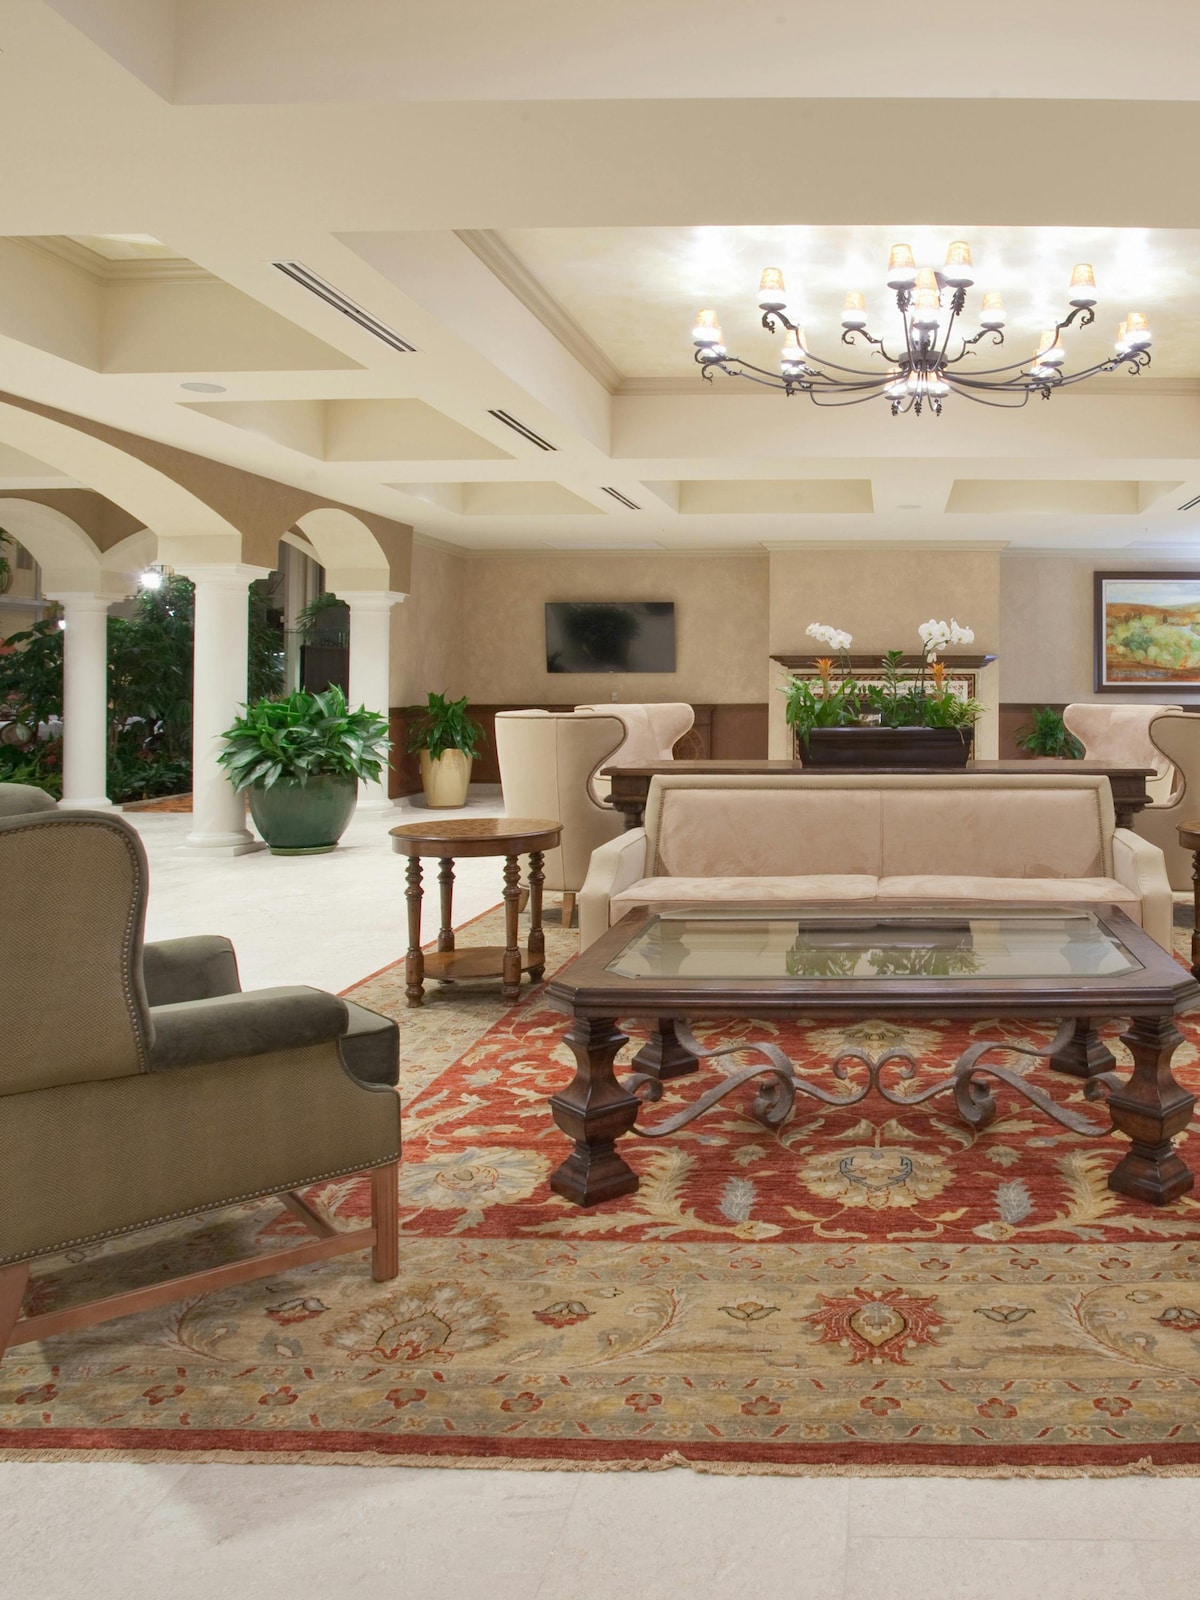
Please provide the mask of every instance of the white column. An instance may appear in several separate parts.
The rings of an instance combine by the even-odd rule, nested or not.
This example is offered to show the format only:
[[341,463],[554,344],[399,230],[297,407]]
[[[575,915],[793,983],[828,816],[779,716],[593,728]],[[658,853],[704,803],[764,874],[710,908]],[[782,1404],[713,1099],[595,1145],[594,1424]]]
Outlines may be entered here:
[[265,848],[246,829],[246,797],[235,791],[224,769],[216,764],[223,745],[220,736],[240,712],[247,698],[248,666],[248,583],[267,574],[266,569],[240,564],[194,564],[184,573],[195,583],[195,621],[193,675],[193,827],[185,842],[186,848],[224,855],[238,855]]
[[107,794],[108,693],[107,688],[107,617],[112,596],[97,593],[60,591],[51,596],[63,605],[65,626],[63,645],[63,790],[61,805],[66,808],[103,809],[113,805]]
[[[390,615],[393,605],[405,597],[394,593],[347,591],[339,587],[334,592],[348,605],[350,616],[349,669],[348,700],[353,709],[361,705],[388,718],[390,703]],[[380,782],[360,782],[357,809],[371,811],[391,809],[394,803],[387,794],[387,767]]]

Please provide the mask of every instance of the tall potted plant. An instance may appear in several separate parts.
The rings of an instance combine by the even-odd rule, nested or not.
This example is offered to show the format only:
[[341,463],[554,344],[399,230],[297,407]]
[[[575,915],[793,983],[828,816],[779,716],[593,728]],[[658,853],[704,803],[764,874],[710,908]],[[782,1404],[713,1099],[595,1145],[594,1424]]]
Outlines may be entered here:
[[409,751],[419,755],[423,791],[429,808],[461,808],[466,802],[472,763],[477,755],[483,729],[467,714],[467,697],[452,701],[440,693],[429,692],[426,711],[413,728],[409,742]]
[[378,781],[386,761],[388,725],[384,717],[363,707],[350,711],[341,688],[334,686],[314,695],[300,690],[280,700],[263,699],[252,703],[222,736],[225,747],[218,758],[238,791],[247,791],[253,821],[274,855],[322,854],[334,848],[354,812],[359,780]]
[[809,625],[807,633],[843,655],[841,672],[832,656],[817,659],[818,679],[815,687],[797,678],[787,687],[787,720],[796,731],[798,752],[805,766],[825,769],[911,767],[965,767],[971,751],[974,724],[984,708],[978,701],[961,699],[946,683],[944,665],[937,657],[948,644],[969,644],[975,639],[971,629],[933,619],[918,628],[923,650],[916,680],[906,676],[903,651],[889,651],[882,659],[879,675],[874,681],[857,682],[848,653],[852,639],[849,633],[820,624]]

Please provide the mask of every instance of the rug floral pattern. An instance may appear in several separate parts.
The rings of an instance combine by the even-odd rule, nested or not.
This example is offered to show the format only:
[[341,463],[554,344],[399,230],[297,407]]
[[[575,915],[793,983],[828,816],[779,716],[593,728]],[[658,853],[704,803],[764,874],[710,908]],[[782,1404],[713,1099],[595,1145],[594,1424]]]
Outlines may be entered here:
[[[404,1010],[402,969],[391,968],[355,989],[355,998],[401,1018],[405,1133],[400,1277],[376,1285],[362,1259],[351,1256],[8,1353],[0,1367],[0,1445],[9,1454],[86,1450],[589,1466],[690,1462],[747,1470],[1177,1470],[1200,1467],[1200,1202],[1190,1196],[1162,1211],[1109,1193],[1105,1183],[1123,1140],[1072,1136],[1003,1088],[997,1120],[981,1134],[962,1125],[947,1102],[900,1108],[873,1098],[842,1112],[803,1099],[778,1135],[748,1117],[749,1084],[688,1129],[661,1142],[624,1141],[642,1184],[636,1194],[584,1212],[548,1192],[546,1177],[566,1151],[545,1102],[573,1071],[561,1020],[535,991],[506,1011],[493,989],[432,989],[422,1011]],[[294,1236],[299,1224],[263,1202],[73,1255],[40,1268],[40,1308]],[[730,1025],[705,1036],[769,1038],[827,1085],[827,1061],[849,1042],[876,1055],[901,1041],[921,1059],[918,1087],[978,1037],[1048,1037],[1014,1025],[929,1022],[901,1029],[877,1018],[854,1027]],[[366,1214],[365,1184],[320,1185],[310,1196],[346,1227]],[[713,1081],[717,1066],[670,1086],[646,1118],[664,1116]],[[1189,1026],[1175,1065],[1182,1081],[1200,1091],[1200,1028]],[[1084,1106],[1076,1082],[1025,1064],[1060,1099]],[[573,935],[549,928],[550,967],[572,954]],[[1200,1136],[1183,1140],[1184,1159],[1200,1167]]]

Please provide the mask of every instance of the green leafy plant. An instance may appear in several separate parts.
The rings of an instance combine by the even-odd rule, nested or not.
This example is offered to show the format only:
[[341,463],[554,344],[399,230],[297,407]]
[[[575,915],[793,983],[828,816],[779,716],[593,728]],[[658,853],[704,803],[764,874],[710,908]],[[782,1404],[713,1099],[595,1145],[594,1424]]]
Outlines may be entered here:
[[1018,746],[1034,756],[1071,759],[1082,759],[1084,752],[1083,745],[1066,727],[1061,713],[1050,706],[1031,708],[1031,723],[1023,725],[1016,733],[1015,740]]
[[305,644],[319,643],[346,646],[349,641],[349,621],[347,604],[333,593],[323,592],[296,614],[297,627]]
[[315,695],[300,690],[279,700],[256,700],[222,735],[225,746],[218,758],[238,791],[256,785],[269,789],[279,782],[305,783],[314,776],[329,775],[378,781],[387,757],[388,723],[384,717],[363,707],[351,711],[340,688],[333,686]]
[[426,712],[415,724],[410,734],[408,748],[411,753],[427,749],[432,760],[436,760],[448,750],[459,750],[474,760],[483,737],[482,727],[467,714],[467,697],[452,701],[441,694],[429,692]]

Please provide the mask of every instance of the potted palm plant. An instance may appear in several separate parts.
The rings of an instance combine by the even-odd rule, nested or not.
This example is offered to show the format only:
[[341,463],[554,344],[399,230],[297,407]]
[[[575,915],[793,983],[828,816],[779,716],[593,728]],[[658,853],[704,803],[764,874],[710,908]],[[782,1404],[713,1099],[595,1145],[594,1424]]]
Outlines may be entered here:
[[477,754],[483,729],[467,714],[467,697],[452,701],[441,694],[430,691],[426,710],[412,729],[408,750],[419,755],[422,784],[427,806],[437,809],[463,807],[466,802],[472,764]]
[[341,688],[333,686],[319,693],[296,692],[279,700],[263,699],[247,705],[245,711],[223,735],[224,749],[218,758],[238,791],[247,791],[253,821],[274,855],[321,854],[334,848],[355,810],[359,780],[378,781],[387,757],[388,724],[384,717],[363,707],[350,711]]

